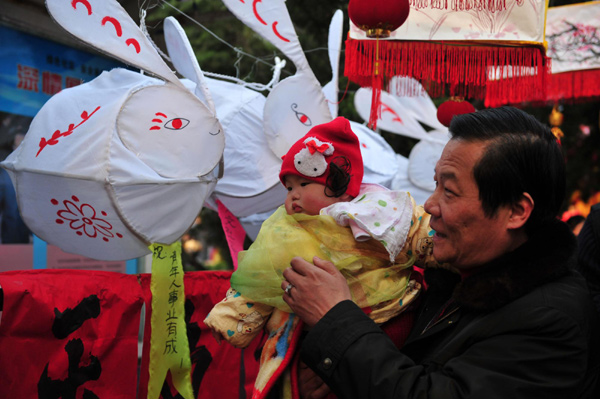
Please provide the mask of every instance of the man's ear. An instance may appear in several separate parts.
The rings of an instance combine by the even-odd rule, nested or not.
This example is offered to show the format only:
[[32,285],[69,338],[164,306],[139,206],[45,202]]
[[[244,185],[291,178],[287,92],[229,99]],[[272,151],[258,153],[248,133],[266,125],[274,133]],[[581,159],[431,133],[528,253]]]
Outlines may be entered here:
[[511,206],[511,210],[508,221],[507,227],[510,229],[518,229],[524,226],[527,221],[531,215],[534,208],[534,201],[530,195],[526,192],[524,192],[519,200]]

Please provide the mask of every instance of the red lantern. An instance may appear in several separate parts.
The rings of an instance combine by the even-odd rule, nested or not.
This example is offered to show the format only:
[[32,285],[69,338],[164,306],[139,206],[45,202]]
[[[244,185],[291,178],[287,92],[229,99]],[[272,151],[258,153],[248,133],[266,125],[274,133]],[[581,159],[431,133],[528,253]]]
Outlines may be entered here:
[[437,117],[440,123],[447,127],[449,127],[451,121],[454,116],[468,113],[475,112],[474,106],[460,97],[450,97],[450,99],[439,106],[437,112]]
[[403,24],[409,15],[410,7],[409,0],[350,0],[348,7],[348,11],[349,17],[356,26],[367,32],[367,37],[374,38],[385,38],[390,36],[391,31],[395,30]]
[[[409,14],[410,8],[409,0],[350,0],[348,7],[348,12],[350,20],[359,28],[365,31],[368,38],[386,38],[390,36],[391,31],[395,30],[405,22]],[[369,124],[372,129],[376,128],[377,121],[381,115],[381,91],[383,87],[384,74],[381,68],[379,60],[379,42],[376,47],[375,61],[371,81],[372,95],[371,110],[369,120]]]

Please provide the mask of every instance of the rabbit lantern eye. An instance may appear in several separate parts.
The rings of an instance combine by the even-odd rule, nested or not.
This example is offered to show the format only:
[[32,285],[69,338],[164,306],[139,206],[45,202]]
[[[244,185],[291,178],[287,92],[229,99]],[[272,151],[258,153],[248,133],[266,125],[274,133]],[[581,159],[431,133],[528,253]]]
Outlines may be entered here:
[[[173,118],[164,123],[163,127],[170,130],[179,130],[183,129],[189,125],[190,120],[183,118]],[[168,116],[161,112],[155,114],[156,117],[152,120],[153,123],[162,124],[167,117]],[[154,125],[148,130],[160,130],[162,126]]]
[[171,130],[180,130],[186,127],[190,122],[190,121],[184,118],[174,118],[165,123],[164,127]]

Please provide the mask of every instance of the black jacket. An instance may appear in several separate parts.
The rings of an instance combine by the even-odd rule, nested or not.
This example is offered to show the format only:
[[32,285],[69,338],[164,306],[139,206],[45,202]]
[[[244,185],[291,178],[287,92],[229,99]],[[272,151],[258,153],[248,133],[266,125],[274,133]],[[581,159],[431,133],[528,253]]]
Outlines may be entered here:
[[[340,398],[405,398],[528,398],[600,398],[600,325],[583,278],[572,269],[577,242],[564,223],[554,222],[521,247],[484,267],[481,272],[462,281],[444,270],[427,270],[425,277],[430,286],[419,310],[420,315],[407,342],[400,353],[383,332],[352,301],[344,301],[329,311],[307,335],[301,350],[302,359],[321,376]],[[444,314],[436,321],[432,321],[442,306],[447,304]]]
[[582,228],[578,237],[579,250],[578,253],[578,269],[584,277],[585,277],[598,313],[600,314],[600,204],[595,204],[591,209]]

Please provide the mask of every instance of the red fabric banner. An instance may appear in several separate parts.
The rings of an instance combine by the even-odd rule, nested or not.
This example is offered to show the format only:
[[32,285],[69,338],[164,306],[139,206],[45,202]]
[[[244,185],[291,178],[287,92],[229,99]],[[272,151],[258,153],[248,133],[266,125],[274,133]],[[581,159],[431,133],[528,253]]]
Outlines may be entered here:
[[238,218],[219,200],[217,200],[218,212],[230,251],[235,271],[238,265],[238,253],[243,250],[243,246],[246,235],[246,233]]
[[[53,399],[89,399],[102,398],[119,399],[146,398],[148,383],[148,358],[150,338],[150,274],[132,275],[110,272],[50,269],[0,273],[0,285],[4,296],[2,316],[0,320],[0,398]],[[213,305],[221,300],[229,286],[231,271],[203,272],[187,272],[184,276],[186,321],[192,367],[192,383],[195,399],[251,398],[260,355],[261,338],[254,340],[250,347],[243,350],[237,349],[226,343],[218,345],[203,321]],[[141,311],[143,302],[148,310],[145,321],[143,358],[138,382],[138,339]],[[162,392],[161,399],[181,398],[167,381]]]
[[79,399],[105,398],[118,399],[136,398],[137,348],[140,310],[143,302],[141,292],[136,276],[117,273],[68,270],[32,270],[0,273],[0,282],[4,295],[3,311],[0,326],[0,398]]

